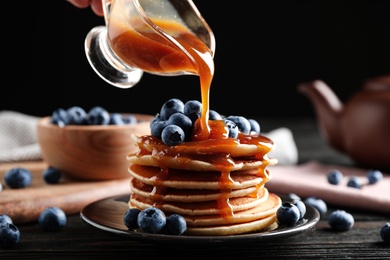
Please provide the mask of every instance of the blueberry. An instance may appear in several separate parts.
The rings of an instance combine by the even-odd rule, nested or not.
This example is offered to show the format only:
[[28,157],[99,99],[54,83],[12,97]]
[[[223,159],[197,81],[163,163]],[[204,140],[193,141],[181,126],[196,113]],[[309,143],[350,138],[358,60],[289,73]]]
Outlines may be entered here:
[[125,124],[123,118],[121,114],[117,113],[111,113],[110,115],[109,124],[112,125],[123,125]]
[[327,211],[327,205],[322,199],[312,196],[308,197],[303,202],[311,206],[317,209],[321,215],[324,215]]
[[108,125],[110,121],[110,115],[107,110],[100,106],[95,106],[90,109],[87,116],[87,121],[89,125]]
[[5,173],[4,178],[5,182],[10,188],[14,188],[16,189],[20,188],[24,188],[30,185],[32,181],[32,174],[28,169],[24,168],[17,167],[9,170]]
[[380,235],[383,241],[387,243],[390,243],[390,223],[386,223],[381,229],[380,231]]
[[286,200],[291,201],[297,200],[301,200],[301,199],[297,194],[293,193],[288,193],[286,196]]
[[61,209],[57,207],[48,207],[41,212],[38,218],[38,222],[41,227],[46,231],[58,231],[62,229],[66,224],[67,222],[67,218],[65,212]]
[[131,208],[126,211],[124,216],[123,219],[125,226],[130,229],[134,229],[138,228],[138,225],[137,220],[138,216],[141,211],[140,209],[136,208]]
[[333,170],[331,170],[327,175],[327,179],[330,184],[337,185],[341,182],[343,178],[343,174],[339,170],[335,169]]
[[381,171],[377,170],[371,170],[373,169],[369,170],[368,169],[367,175],[367,179],[368,177],[369,184],[373,184],[378,182],[379,181],[383,179],[383,175]]
[[259,134],[261,129],[260,126],[260,124],[258,123],[259,122],[253,119],[248,119],[248,120],[250,124],[250,133],[252,133]]
[[62,127],[68,124],[69,122],[69,117],[68,113],[65,109],[61,108],[57,108],[59,109],[54,110],[51,116],[50,121],[53,124],[55,124]]
[[214,110],[211,110],[210,108],[209,113],[209,120],[223,120],[223,118],[219,113]]
[[298,208],[293,204],[290,202],[286,201],[282,203],[282,204],[278,209],[276,215],[277,215],[277,219],[280,224],[291,225],[293,225],[297,223],[300,217],[300,212]]
[[188,100],[184,105],[183,111],[185,115],[189,117],[190,118],[192,122],[194,122],[201,116],[202,110],[202,104],[200,101],[196,100]]
[[249,120],[242,116],[228,116],[227,119],[233,121],[237,126],[240,132],[241,132],[245,134],[249,134],[251,129],[251,125],[249,121]]
[[351,176],[353,177],[350,177],[347,183],[347,186],[350,187],[358,189],[361,189],[362,187],[362,183],[361,179],[355,176]]
[[183,234],[186,230],[187,229],[187,225],[186,221],[184,217],[178,214],[172,214],[166,218],[166,223],[165,227],[168,234],[175,235],[179,235]]
[[20,240],[20,232],[18,228],[13,224],[12,223],[4,222],[5,223],[0,223],[0,247],[11,247],[18,243]]
[[67,109],[67,110],[69,121],[68,125],[83,125],[87,124],[87,115],[86,111],[82,108],[78,106],[74,106]]
[[231,138],[237,138],[238,136],[239,131],[238,127],[233,121],[226,119],[224,119],[225,124],[228,129],[228,137]]
[[184,111],[184,104],[181,100],[176,98],[172,98],[165,102],[161,108],[160,112],[160,116],[162,120],[168,120],[171,115],[178,112],[183,113]]
[[189,117],[182,113],[175,113],[170,116],[171,117],[167,120],[167,124],[170,125],[174,125],[178,126],[183,130],[185,135],[188,139],[191,137],[192,129],[193,125],[191,120]]
[[299,219],[301,219],[305,216],[306,212],[306,206],[303,201],[299,200],[293,200],[292,204],[295,205],[298,209],[300,213],[300,215]]
[[349,213],[343,210],[336,210],[332,212],[331,212],[329,216],[328,221],[329,225],[334,229],[338,231],[345,231],[349,230],[353,227],[354,223],[354,219],[352,215]]
[[3,223],[7,223],[12,224],[13,222],[11,218],[12,217],[7,216],[9,215],[4,214],[0,214],[0,225]]
[[163,130],[168,124],[166,120],[161,120],[161,119],[156,117],[156,118],[151,121],[151,135],[152,135],[160,139],[161,139],[161,135]]
[[143,232],[156,234],[160,232],[164,227],[166,223],[166,217],[163,211],[155,207],[150,207],[141,211],[138,215],[137,222],[138,226]]
[[138,123],[138,120],[136,116],[131,114],[126,114],[128,115],[122,115],[123,122],[128,125],[130,124],[134,124]]
[[46,183],[50,184],[54,184],[59,183],[60,177],[61,179],[62,171],[57,168],[51,166],[44,170],[43,174],[43,178]]
[[182,128],[176,125],[167,125],[162,131],[161,135],[161,139],[165,144],[170,146],[177,145],[185,141],[185,134]]

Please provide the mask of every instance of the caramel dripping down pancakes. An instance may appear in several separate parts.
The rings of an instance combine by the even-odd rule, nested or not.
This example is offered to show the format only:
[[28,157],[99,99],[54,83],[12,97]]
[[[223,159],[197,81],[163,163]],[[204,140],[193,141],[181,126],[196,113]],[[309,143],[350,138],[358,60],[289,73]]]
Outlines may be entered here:
[[135,207],[142,210],[152,206],[160,208],[167,215],[177,213],[183,216],[187,222],[187,235],[231,235],[247,233],[276,227],[276,212],[281,204],[281,199],[273,193],[269,193],[265,185],[271,178],[271,174],[265,167],[277,164],[277,160],[268,158],[267,154],[274,148],[273,142],[266,137],[259,134],[247,134],[239,133],[238,138],[212,139],[184,142],[175,146],[167,146],[159,139],[153,136],[132,136],[133,141],[138,147],[138,152],[134,154],[129,154],[127,158],[130,163],[129,172],[133,178],[130,183],[131,195],[129,202],[129,207]]

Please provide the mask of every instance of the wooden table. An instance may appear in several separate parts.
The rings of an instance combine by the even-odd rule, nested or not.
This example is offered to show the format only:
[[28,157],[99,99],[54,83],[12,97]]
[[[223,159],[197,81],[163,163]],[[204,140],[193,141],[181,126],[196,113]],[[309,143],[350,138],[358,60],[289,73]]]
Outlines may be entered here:
[[[347,232],[336,232],[330,229],[327,220],[328,215],[322,216],[313,230],[285,238],[269,241],[254,241],[250,243],[240,243],[227,245],[211,243],[196,243],[186,246],[171,244],[146,243],[132,240],[126,237],[101,230],[84,223],[78,214],[70,214],[65,228],[59,232],[45,232],[34,222],[18,225],[21,233],[21,241],[14,248],[6,249],[0,249],[0,259],[16,258],[21,259],[52,259],[56,258],[77,259],[112,259],[116,258],[141,259],[244,259],[257,259],[264,258],[271,259],[288,258],[293,259],[300,258],[304,259],[311,258],[322,259],[326,258],[367,259],[390,259],[390,244],[385,244],[380,237],[380,229],[385,223],[390,221],[390,216],[384,214],[354,209],[347,209],[355,217],[355,226]],[[347,157],[329,148],[321,138],[314,120],[309,118],[281,120],[260,119],[263,131],[268,131],[282,126],[290,128],[293,132],[299,151],[299,163],[314,159],[327,163],[351,164],[351,162]],[[328,213],[333,209],[331,204]]]

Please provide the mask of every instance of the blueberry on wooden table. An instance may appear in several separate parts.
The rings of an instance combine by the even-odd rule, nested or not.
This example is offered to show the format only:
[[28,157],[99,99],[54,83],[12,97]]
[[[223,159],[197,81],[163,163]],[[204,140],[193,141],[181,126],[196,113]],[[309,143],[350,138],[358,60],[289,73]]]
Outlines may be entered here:
[[66,224],[67,222],[67,218],[65,213],[61,208],[55,207],[48,207],[41,212],[38,218],[38,222],[42,229],[46,231],[58,231],[62,229]]
[[46,183],[50,184],[54,184],[59,183],[60,179],[62,175],[62,171],[57,168],[51,166],[44,170],[43,174],[43,178]]
[[5,222],[1,222],[3,223],[0,223],[0,247],[6,248],[11,247],[18,243],[20,240],[20,232],[18,228],[12,223]]
[[329,216],[328,221],[329,225],[335,230],[340,231],[345,231],[349,230],[353,227],[354,223],[354,217],[349,213],[343,210],[336,210],[332,212],[331,212]]
[[382,240],[387,243],[390,243],[390,222],[388,223],[387,223],[381,228],[380,233]]
[[4,178],[5,183],[11,188],[14,189],[24,188],[30,185],[32,181],[32,174],[28,169],[20,167],[16,167],[10,169],[5,173]]

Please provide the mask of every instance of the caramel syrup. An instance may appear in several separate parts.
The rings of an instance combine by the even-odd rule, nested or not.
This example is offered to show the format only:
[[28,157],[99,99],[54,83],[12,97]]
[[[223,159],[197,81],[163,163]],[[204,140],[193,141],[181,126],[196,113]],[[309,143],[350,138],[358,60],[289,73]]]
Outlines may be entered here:
[[[175,146],[167,147],[158,139],[151,136],[143,136],[139,138],[139,156],[151,153],[143,149],[143,144],[150,144],[161,149],[155,149],[152,154],[159,164],[161,170],[156,179],[164,180],[169,172],[166,160],[173,157],[185,164],[187,160],[199,160],[209,162],[216,166],[221,173],[219,180],[220,192],[220,197],[217,202],[217,206],[221,211],[222,217],[228,217],[233,215],[229,199],[232,183],[230,173],[235,163],[229,153],[240,144],[252,144],[257,146],[258,151],[255,158],[264,162],[258,174],[262,176],[266,174],[264,170],[269,161],[266,155],[272,145],[271,139],[261,136],[240,134],[238,139],[228,138],[228,132],[222,120],[209,120],[209,102],[210,88],[214,73],[214,65],[212,52],[207,45],[181,24],[171,21],[153,20],[154,23],[182,46],[181,48],[174,44],[169,38],[154,32],[141,21],[131,21],[131,31],[126,24],[112,20],[108,30],[111,48],[125,63],[151,73],[185,72],[198,75],[200,79],[202,111],[201,117],[196,121],[190,142],[186,142]],[[209,152],[201,154],[188,152],[197,148],[209,148]],[[164,193],[165,189],[157,187],[152,192],[152,196],[157,193]]]

